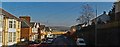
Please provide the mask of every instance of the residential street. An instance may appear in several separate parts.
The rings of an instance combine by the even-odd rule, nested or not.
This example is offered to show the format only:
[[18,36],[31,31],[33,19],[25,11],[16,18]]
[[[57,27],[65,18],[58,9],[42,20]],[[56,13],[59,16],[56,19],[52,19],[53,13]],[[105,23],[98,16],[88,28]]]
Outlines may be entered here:
[[120,37],[119,39],[120,33],[120,1],[106,2],[88,2],[84,1],[86,2],[0,2],[0,47],[120,47]]

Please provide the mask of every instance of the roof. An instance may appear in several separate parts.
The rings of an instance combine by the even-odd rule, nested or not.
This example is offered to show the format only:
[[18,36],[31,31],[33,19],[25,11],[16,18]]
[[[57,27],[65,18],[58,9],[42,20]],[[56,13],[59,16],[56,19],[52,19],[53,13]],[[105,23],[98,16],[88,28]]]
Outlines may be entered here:
[[0,12],[3,16],[4,14],[4,17],[11,18],[18,20],[20,20],[20,19],[9,13],[1,8],[0,7]]
[[19,16],[22,17],[31,17],[29,16]]
[[49,27],[45,27],[45,31],[50,31],[50,28]]
[[45,29],[45,25],[40,25],[40,30]]
[[31,27],[31,25],[23,19],[20,19],[9,13],[1,8],[0,7],[0,12],[3,16],[4,14],[4,17],[11,18],[21,21],[21,26],[22,28]]
[[9,13],[1,8],[0,9],[0,13],[4,15],[4,17],[13,18],[13,19],[20,20],[20,19]]
[[21,21],[21,28],[27,28],[31,27],[30,23],[29,23],[24,19],[20,19]]
[[[93,21],[100,18],[110,17],[105,13],[107,12],[103,12],[103,14],[102,14],[97,17],[91,20]],[[106,17],[103,17],[104,16]]]
[[38,25],[40,28],[40,23],[36,22],[30,22],[32,29],[33,27],[37,28]]

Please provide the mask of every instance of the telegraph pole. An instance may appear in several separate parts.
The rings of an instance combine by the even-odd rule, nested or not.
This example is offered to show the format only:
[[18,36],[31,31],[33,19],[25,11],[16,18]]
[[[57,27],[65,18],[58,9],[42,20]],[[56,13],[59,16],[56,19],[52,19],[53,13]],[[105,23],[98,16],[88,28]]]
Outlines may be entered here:
[[97,46],[97,4],[96,6],[96,14],[95,25],[95,47]]

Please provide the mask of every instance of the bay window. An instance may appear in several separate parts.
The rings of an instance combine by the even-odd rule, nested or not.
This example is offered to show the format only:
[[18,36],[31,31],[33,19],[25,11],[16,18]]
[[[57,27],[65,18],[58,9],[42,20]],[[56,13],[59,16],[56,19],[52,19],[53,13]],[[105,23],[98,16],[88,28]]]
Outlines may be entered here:
[[16,40],[16,32],[8,32],[8,42],[15,42]]

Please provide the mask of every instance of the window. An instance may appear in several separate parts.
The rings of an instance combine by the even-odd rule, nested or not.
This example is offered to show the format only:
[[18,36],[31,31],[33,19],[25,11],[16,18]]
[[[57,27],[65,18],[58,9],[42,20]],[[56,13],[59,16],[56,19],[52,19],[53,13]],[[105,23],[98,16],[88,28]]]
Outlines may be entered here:
[[19,21],[18,24],[18,28],[21,28],[20,23]]
[[9,28],[16,28],[16,20],[12,19],[9,19]]
[[8,35],[8,41],[11,42],[15,42],[16,40],[16,32],[9,32]]
[[79,43],[84,43],[84,41],[79,41]]
[[0,32],[0,43],[2,43],[2,32]]
[[32,32],[35,33],[39,32],[38,31],[38,28],[32,28]]
[[13,32],[13,42],[17,41],[16,40],[16,32]]
[[38,39],[38,35],[36,33],[35,38],[36,39]]
[[9,42],[12,42],[12,32],[9,32],[8,39]]
[[14,22],[10,21],[9,22],[9,28],[12,28],[12,23]]
[[16,21],[14,21],[14,28],[16,28]]

